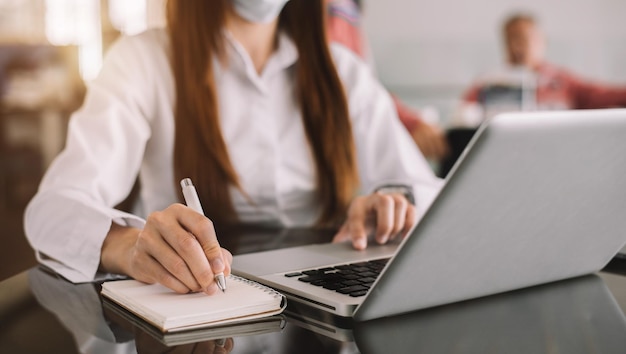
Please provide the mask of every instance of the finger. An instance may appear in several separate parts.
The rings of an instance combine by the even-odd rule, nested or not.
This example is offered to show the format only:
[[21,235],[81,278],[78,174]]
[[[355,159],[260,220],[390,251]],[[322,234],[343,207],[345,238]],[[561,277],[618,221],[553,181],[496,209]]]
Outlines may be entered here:
[[224,261],[225,259],[225,264],[224,275],[227,276],[231,274],[231,266],[233,259],[233,257],[231,253],[227,250],[222,248],[221,250],[223,257]]
[[[204,216],[195,212],[189,212],[193,210],[181,205],[186,211],[179,214],[179,219],[182,225],[184,225],[187,230],[193,234],[199,243],[205,257],[209,262],[213,274],[223,273],[225,268],[225,263],[222,257],[221,248],[218,241],[212,221]],[[191,265],[192,267],[197,266],[200,271],[204,270],[203,265],[204,263]]]
[[347,225],[347,223],[344,223],[340,229],[335,235],[333,238],[332,243],[337,243],[344,242],[351,239],[351,238]]
[[371,203],[367,209],[375,211],[376,215],[376,226],[375,239],[380,244],[386,243],[393,229],[394,215],[394,205],[395,203],[393,199],[390,195],[385,195],[377,193],[372,195],[370,199]]
[[406,210],[405,220],[405,224],[402,233],[402,238],[406,237],[417,221],[417,210],[415,206],[409,204]]
[[234,346],[234,342],[233,338],[227,338],[225,342],[224,347],[226,351],[226,353],[230,353],[233,350]]
[[222,354],[230,353],[234,347],[234,342],[232,338],[227,338],[225,339],[219,339],[198,343],[198,346],[194,349],[193,353],[200,353],[207,354],[211,353],[216,354]]
[[[159,213],[154,213],[149,216],[145,229],[138,235],[137,244],[138,248],[150,255],[166,269],[171,274],[193,291],[199,290],[201,286],[196,280],[189,268],[185,260],[172,246],[172,242],[167,240],[168,234],[171,239],[172,233],[176,233],[176,229],[168,225],[167,218]],[[187,238],[192,237],[179,227],[177,228],[185,234]]]
[[[217,291],[217,287],[214,281],[215,275],[219,272],[223,272],[224,267],[219,245],[216,239],[212,223],[204,216],[181,204],[175,204],[166,209],[167,215],[174,215],[174,221],[167,219],[163,220],[164,237],[167,241],[184,260],[189,269],[193,275],[200,288],[208,294],[212,294]],[[202,237],[206,243],[207,237],[212,237],[217,247],[218,255],[213,257],[213,261],[216,257],[221,263],[217,263],[212,266],[205,250],[201,242]]]
[[391,197],[393,197],[395,203],[394,210],[394,220],[393,229],[390,235],[390,239],[395,239],[396,236],[398,236],[405,226],[407,209],[409,204],[407,200],[403,195],[399,194],[395,194]]
[[217,342],[215,340],[211,340],[203,342],[197,343],[196,342],[192,352],[190,353],[214,354],[216,353],[216,349],[217,347],[215,342]]
[[367,247],[367,235],[364,218],[353,218],[348,221],[348,232],[352,241],[352,244],[355,249],[362,250]]
[[136,274],[132,275],[135,279],[149,284],[158,283],[163,285],[173,290],[178,293],[188,293],[191,289],[186,285],[171,274],[156,260],[144,253],[143,256],[137,256],[133,257],[134,269],[136,269]]
[[365,204],[368,197],[357,197],[351,202],[346,220],[338,232],[333,238],[333,242],[342,242],[351,240],[354,248],[359,250],[367,248],[367,232],[365,223],[367,218]]
[[367,247],[367,229],[366,225],[368,209],[367,207],[368,201],[373,197],[369,196],[367,197],[358,197],[354,199],[348,211],[348,217],[344,225],[345,230],[344,232],[352,241],[353,246],[355,249],[362,250]]

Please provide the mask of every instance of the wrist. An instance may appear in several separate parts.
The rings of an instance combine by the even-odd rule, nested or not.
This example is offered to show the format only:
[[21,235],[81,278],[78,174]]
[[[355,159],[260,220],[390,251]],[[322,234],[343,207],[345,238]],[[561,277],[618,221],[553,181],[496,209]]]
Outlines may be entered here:
[[133,248],[137,238],[141,230],[134,228],[122,226],[112,223],[111,228],[105,238],[101,249],[99,270],[106,273],[129,275],[129,266]]

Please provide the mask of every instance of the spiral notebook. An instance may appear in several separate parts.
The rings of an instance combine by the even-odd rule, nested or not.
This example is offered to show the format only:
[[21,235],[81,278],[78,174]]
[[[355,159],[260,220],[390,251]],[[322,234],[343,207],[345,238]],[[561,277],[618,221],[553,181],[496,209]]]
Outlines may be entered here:
[[227,278],[228,287],[225,293],[219,292],[210,296],[200,293],[179,294],[159,284],[147,284],[134,280],[123,280],[106,282],[102,284],[102,295],[108,298],[158,328],[163,332],[172,332],[223,325],[251,320],[270,316],[281,313],[286,306],[286,300],[284,296],[274,290],[252,281],[232,275]]

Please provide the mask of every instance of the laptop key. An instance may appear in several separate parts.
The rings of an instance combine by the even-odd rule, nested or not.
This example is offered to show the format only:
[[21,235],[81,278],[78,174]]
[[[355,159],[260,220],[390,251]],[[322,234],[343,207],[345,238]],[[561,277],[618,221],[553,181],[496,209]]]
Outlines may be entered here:
[[354,297],[364,296],[375,281],[380,272],[384,267],[387,259],[371,261],[318,269],[314,269],[286,274],[284,276],[301,276],[298,280],[303,282],[307,282],[312,285],[322,287],[326,289]]
[[322,278],[318,276],[305,276],[297,279],[300,281],[310,283],[317,280],[321,280]]
[[360,285],[353,285],[355,286],[350,286],[338,289],[337,292],[344,294],[347,294],[358,291],[367,291],[368,289],[367,287]]
[[368,271],[366,272],[360,273],[360,276],[363,277],[374,277],[374,278],[378,276],[378,274],[370,271]]
[[283,276],[287,277],[294,277],[304,275],[300,272],[291,272],[293,273],[288,273]]
[[356,274],[347,274],[339,273],[342,278],[346,280],[355,280],[360,278],[360,276]]
[[346,287],[346,285],[342,283],[327,283],[321,286],[324,288],[330,290],[338,290],[338,289]]
[[339,269],[336,271],[340,274],[346,275],[350,274],[354,274],[358,273],[350,269]]
[[363,283],[372,283],[377,279],[373,277],[363,277],[365,278],[360,278],[359,281]]
[[362,291],[357,291],[349,293],[348,295],[352,297],[356,297],[365,296],[367,294],[367,290],[360,290]]
[[360,267],[353,267],[352,270],[359,273],[365,272],[369,271],[369,268],[362,266],[358,266]]
[[352,268],[352,266],[350,265],[341,265],[334,267],[335,269],[342,270],[342,271],[345,270],[351,270]]

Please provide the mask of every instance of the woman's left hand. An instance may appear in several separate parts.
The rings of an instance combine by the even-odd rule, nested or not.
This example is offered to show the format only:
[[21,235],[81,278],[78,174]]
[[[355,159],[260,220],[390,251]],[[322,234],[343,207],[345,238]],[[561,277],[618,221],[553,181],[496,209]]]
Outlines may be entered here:
[[354,248],[361,250],[367,248],[368,236],[374,231],[376,243],[383,244],[399,236],[405,237],[417,220],[416,210],[414,205],[410,204],[406,198],[401,194],[388,194],[374,193],[367,196],[363,196],[355,198],[350,205],[348,211],[347,219],[334,238],[332,242],[340,242],[351,240]]

